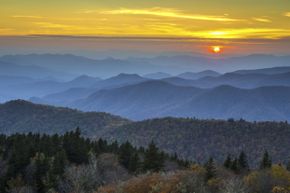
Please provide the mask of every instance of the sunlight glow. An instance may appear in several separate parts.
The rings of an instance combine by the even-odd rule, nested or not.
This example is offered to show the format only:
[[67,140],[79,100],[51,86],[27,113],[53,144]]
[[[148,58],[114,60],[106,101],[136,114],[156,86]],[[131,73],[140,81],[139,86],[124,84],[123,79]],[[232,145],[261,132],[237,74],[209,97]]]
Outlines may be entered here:
[[215,52],[217,54],[221,52],[221,47],[219,46],[212,46],[212,50],[214,54]]

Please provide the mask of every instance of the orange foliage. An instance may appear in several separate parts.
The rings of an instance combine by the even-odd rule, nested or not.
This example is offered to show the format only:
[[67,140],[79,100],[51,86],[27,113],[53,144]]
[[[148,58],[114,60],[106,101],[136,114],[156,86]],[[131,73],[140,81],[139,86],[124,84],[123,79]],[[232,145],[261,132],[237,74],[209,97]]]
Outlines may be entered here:
[[118,187],[113,185],[106,186],[99,189],[97,193],[116,193],[119,187],[122,191],[120,192],[133,193],[147,193],[153,190],[158,190],[158,193],[164,193],[173,192],[175,188],[176,188],[178,184],[184,177],[193,173],[192,171],[180,171],[178,172],[164,175],[159,173],[150,174],[137,177],[133,178],[128,181],[124,182],[121,186]]

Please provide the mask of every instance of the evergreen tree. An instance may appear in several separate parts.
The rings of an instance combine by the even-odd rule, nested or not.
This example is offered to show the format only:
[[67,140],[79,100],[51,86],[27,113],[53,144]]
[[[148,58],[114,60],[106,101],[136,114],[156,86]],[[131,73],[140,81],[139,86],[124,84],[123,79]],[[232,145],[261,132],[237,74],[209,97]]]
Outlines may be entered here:
[[135,173],[139,171],[141,165],[140,160],[138,153],[134,153],[131,157],[129,163],[128,170],[131,172]]
[[242,151],[239,156],[238,162],[238,166],[241,171],[245,171],[249,170],[249,167],[246,154]]
[[230,169],[230,168],[232,164],[232,160],[231,155],[228,155],[225,161],[224,162],[223,166],[228,169]]
[[265,151],[261,162],[260,165],[260,169],[264,169],[271,168],[272,164],[271,158],[270,157],[267,151]]
[[164,165],[164,159],[163,155],[159,152],[159,150],[153,142],[153,140],[149,145],[148,149],[145,151],[144,164],[144,168],[142,168],[146,171],[150,171],[157,172],[163,169]]
[[65,166],[67,162],[67,159],[66,154],[64,150],[60,150],[62,151],[57,152],[53,159],[52,166],[52,170],[53,174],[58,176],[62,176],[62,175],[64,172]]
[[44,193],[46,190],[46,186],[44,183],[44,178],[46,177],[47,173],[49,170],[50,166],[49,159],[42,153],[37,153],[33,160],[33,162],[35,166],[36,170],[35,171],[35,185],[37,189],[37,192],[42,193]]
[[118,149],[119,149],[119,145],[117,141],[114,141],[110,146],[110,151],[113,153],[117,153]]
[[239,173],[239,167],[238,160],[239,159],[235,158],[232,163],[231,167],[230,168],[233,172],[238,173]]
[[127,141],[126,143],[121,145],[120,147],[119,158],[120,163],[126,168],[128,169],[130,164],[131,157],[133,156],[133,148],[131,144]]
[[79,127],[78,129],[77,127],[76,131],[72,132],[69,133],[64,136],[63,145],[64,148],[68,159],[71,162],[78,164],[87,163],[88,161],[88,154],[89,150],[87,142],[81,136]]
[[206,174],[205,175],[206,181],[207,181],[215,177],[216,177],[216,171],[215,164],[213,158],[210,158],[204,166],[205,170],[206,170]]

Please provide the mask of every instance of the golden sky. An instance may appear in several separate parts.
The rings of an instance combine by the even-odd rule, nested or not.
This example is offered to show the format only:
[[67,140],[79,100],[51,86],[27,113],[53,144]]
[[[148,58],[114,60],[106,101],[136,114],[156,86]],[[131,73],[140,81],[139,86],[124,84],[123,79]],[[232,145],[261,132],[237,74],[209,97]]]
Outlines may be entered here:
[[0,35],[6,36],[39,34],[40,35],[58,35],[91,36],[136,37],[160,37],[220,39],[278,39],[290,37],[290,0],[197,0],[90,0],[0,0]]

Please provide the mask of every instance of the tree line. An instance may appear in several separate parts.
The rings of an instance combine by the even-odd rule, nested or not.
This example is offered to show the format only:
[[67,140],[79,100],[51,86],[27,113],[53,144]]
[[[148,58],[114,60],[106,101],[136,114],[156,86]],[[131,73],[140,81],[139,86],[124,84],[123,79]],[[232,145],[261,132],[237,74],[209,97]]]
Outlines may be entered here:
[[130,175],[134,175],[150,171],[157,172],[163,169],[165,161],[170,161],[175,163],[181,167],[187,166],[189,162],[178,159],[176,155],[172,156],[160,151],[158,147],[152,142],[147,148],[137,148],[133,146],[128,142],[119,145],[117,142],[110,143],[102,139],[92,140],[82,137],[80,129],[74,131],[68,132],[63,135],[45,135],[29,133],[27,134],[15,134],[10,136],[0,135],[0,192],[11,192],[20,187],[30,187],[34,191],[40,193],[44,193],[50,190],[57,190],[61,186],[59,182],[67,180],[64,178],[68,168],[92,165],[91,159],[95,159],[100,155],[106,153],[115,154],[118,158],[118,162]]

